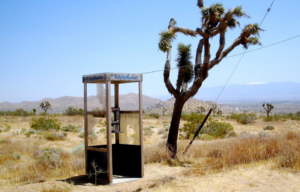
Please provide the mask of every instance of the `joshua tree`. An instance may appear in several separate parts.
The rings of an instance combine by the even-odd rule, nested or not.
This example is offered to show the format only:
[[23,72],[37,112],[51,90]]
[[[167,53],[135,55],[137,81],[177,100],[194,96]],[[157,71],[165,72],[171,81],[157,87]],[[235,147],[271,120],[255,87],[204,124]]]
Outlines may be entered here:
[[42,102],[40,104],[40,108],[42,108],[43,109],[46,114],[47,112],[48,111],[46,110],[51,109],[51,104],[47,101]]
[[272,104],[267,103],[266,105],[264,102],[262,106],[267,113],[267,117],[269,118],[269,114],[274,107]]
[[[202,17],[202,25],[195,30],[175,26],[177,22],[174,18],[170,20],[167,31],[161,31],[160,36],[159,49],[164,52],[167,52],[167,56],[164,73],[164,81],[168,90],[175,98],[174,108],[167,142],[167,149],[169,150],[171,158],[176,158],[178,133],[181,114],[184,105],[186,101],[197,93],[203,82],[208,76],[208,71],[221,62],[223,58],[227,56],[236,46],[243,45],[245,49],[250,45],[254,45],[259,44],[258,36],[260,31],[262,31],[257,24],[250,24],[245,26],[241,33],[233,43],[225,49],[225,35],[228,29],[232,29],[239,25],[238,18],[243,17],[250,17],[243,11],[241,6],[231,9],[226,12],[222,4],[218,3],[214,4],[209,7],[205,7],[203,4],[203,0],[198,0],[197,6],[201,9]],[[199,36],[200,40],[197,48],[194,67],[192,64],[190,50],[191,45],[178,44],[178,50],[177,66],[178,68],[178,77],[176,87],[173,86],[169,78],[170,74],[171,50],[172,46],[171,45],[172,40],[176,38],[176,33],[182,33],[189,36],[195,37]],[[210,46],[210,39],[218,35],[219,35],[219,46],[214,58],[211,59]],[[188,83],[192,82],[192,84],[188,89]]]
[[197,107],[197,112],[201,114],[205,112],[206,110],[202,105],[201,107]]
[[36,114],[36,109],[34,109],[36,108],[32,109],[33,113]]
[[218,108],[216,111],[216,112],[218,115],[222,115],[222,111],[223,113],[222,109]]
[[165,116],[165,114],[167,110],[168,109],[164,108],[162,110],[163,116]]
[[217,104],[216,103],[212,103],[211,106],[213,114],[216,114],[217,112]]

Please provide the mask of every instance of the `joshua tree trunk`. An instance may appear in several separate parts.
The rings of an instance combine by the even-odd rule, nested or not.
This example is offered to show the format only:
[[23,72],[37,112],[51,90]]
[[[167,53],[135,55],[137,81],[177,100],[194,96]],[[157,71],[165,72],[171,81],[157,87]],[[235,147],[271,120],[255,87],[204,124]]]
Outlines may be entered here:
[[184,102],[180,99],[176,99],[174,106],[170,128],[167,143],[167,149],[169,150],[171,159],[172,158],[176,158],[177,146],[178,133],[180,122],[181,115],[184,104]]

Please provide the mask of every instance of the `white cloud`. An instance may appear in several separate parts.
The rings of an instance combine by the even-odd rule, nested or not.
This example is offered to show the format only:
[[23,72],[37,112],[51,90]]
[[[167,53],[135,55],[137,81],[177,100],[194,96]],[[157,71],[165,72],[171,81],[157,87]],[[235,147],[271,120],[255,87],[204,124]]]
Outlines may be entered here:
[[266,84],[263,82],[250,82],[249,85],[253,85],[262,84]]

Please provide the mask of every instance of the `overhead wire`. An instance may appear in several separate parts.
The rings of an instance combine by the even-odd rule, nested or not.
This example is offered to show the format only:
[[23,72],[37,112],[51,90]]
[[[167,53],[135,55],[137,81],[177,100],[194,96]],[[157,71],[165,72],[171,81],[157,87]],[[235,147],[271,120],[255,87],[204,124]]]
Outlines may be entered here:
[[[228,56],[223,59],[225,59],[238,56],[241,55],[253,52],[266,48],[282,43],[296,38],[300,37],[300,33],[299,35],[294,36],[290,38],[280,41],[264,46],[263,47],[251,50],[241,53],[240,53],[233,55]],[[140,73],[143,74],[154,73],[163,71],[165,70],[153,70],[155,71],[151,71]],[[188,67],[190,66],[182,66],[180,67],[176,67],[169,69],[171,70],[181,68]]]
[[[222,89],[217,98],[215,101],[216,102],[217,102],[224,90],[232,76],[236,70],[241,61],[243,57],[246,52],[246,49],[242,54],[241,58],[239,60],[234,69],[230,75]],[[271,4],[268,8],[265,15],[262,20],[260,24],[259,23],[259,28],[270,11],[273,4],[275,0],[273,0]]]

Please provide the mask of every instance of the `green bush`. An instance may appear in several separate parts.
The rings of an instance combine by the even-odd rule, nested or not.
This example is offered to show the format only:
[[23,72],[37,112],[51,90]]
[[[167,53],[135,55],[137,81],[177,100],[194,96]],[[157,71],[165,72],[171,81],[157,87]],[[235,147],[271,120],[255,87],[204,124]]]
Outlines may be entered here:
[[106,128],[102,128],[98,131],[101,133],[105,133],[106,132]]
[[263,129],[265,130],[274,130],[275,129],[274,126],[268,126]]
[[151,117],[155,117],[153,118],[159,119],[160,115],[157,113],[150,113],[149,116]]
[[48,130],[54,130],[58,131],[60,128],[60,124],[56,121],[58,120],[50,118],[46,119],[41,117],[42,118],[37,119],[33,119],[31,124],[31,128],[35,130],[43,130],[41,131]]
[[[102,110],[98,107],[97,107],[93,109],[92,108],[92,112],[101,112]],[[98,115],[94,115],[94,117],[105,117],[105,115],[104,114],[100,114]]]
[[22,128],[21,130],[21,134],[25,134],[27,130],[26,128]]
[[73,154],[77,154],[81,153],[84,154],[84,147],[85,147],[83,143],[81,143],[79,144],[73,148],[72,147],[72,152]]
[[30,135],[35,133],[35,130],[31,129],[27,130],[24,134],[26,135],[24,136],[30,137]]
[[49,168],[54,168],[58,167],[59,168],[63,166],[64,166],[64,162],[61,158],[67,155],[67,152],[63,151],[62,149],[54,148],[47,148],[40,151],[39,151],[35,154],[36,160],[37,158],[38,163]]
[[3,131],[6,132],[10,131],[12,127],[9,125],[5,125],[5,127]]
[[272,116],[266,117],[268,116],[263,117],[263,120],[268,122],[271,121],[278,121],[282,119],[283,118],[279,115],[275,114]]
[[71,124],[67,125],[66,125],[61,128],[62,131],[69,132],[78,132],[79,128],[79,127],[75,125],[69,125]]
[[150,137],[151,136],[153,132],[151,128],[152,127],[147,126],[149,127],[145,127],[144,130],[144,135],[146,135]]
[[43,135],[44,138],[48,140],[54,141],[55,140],[65,140],[66,138],[66,134],[64,133],[60,134],[53,132],[44,132]]
[[[206,123],[199,133],[200,134],[206,134],[211,136],[215,138],[224,138],[229,132],[233,130],[233,127],[228,123],[223,122],[219,122],[209,117]],[[188,139],[192,138],[205,118],[205,114],[191,113],[190,115],[186,117],[187,119],[187,123],[185,123],[183,128],[180,129],[180,131],[185,133],[185,138]]]
[[229,132],[233,130],[233,128],[231,124],[224,122],[219,122],[216,120],[209,119],[207,123],[207,124],[203,130],[200,131],[203,133],[205,133],[212,136],[216,138],[224,138]]
[[257,117],[255,113],[250,113],[244,112],[239,114],[233,113],[225,118],[230,119],[235,119],[238,123],[245,124],[250,124],[254,123],[255,119],[257,119]]
[[36,114],[32,111],[28,111],[30,112],[23,110],[25,109],[18,108],[20,109],[16,109],[15,111],[6,110],[8,111],[0,111],[0,116],[33,116]]
[[10,140],[6,139],[1,139],[0,142],[0,144],[10,143]]
[[212,140],[212,136],[211,136],[207,134],[201,134],[200,136],[199,134],[199,139],[202,140]]
[[232,130],[233,131],[230,131],[227,135],[228,138],[233,137],[237,137],[237,133],[236,132]]
[[84,110],[81,108],[77,109],[79,108],[69,107],[62,113],[67,116],[83,115],[84,115]]
[[81,138],[84,138],[85,134],[84,130],[83,132],[82,130],[79,134],[80,139]]
[[189,117],[190,114],[183,112],[182,111],[181,118],[181,119],[187,121]]

